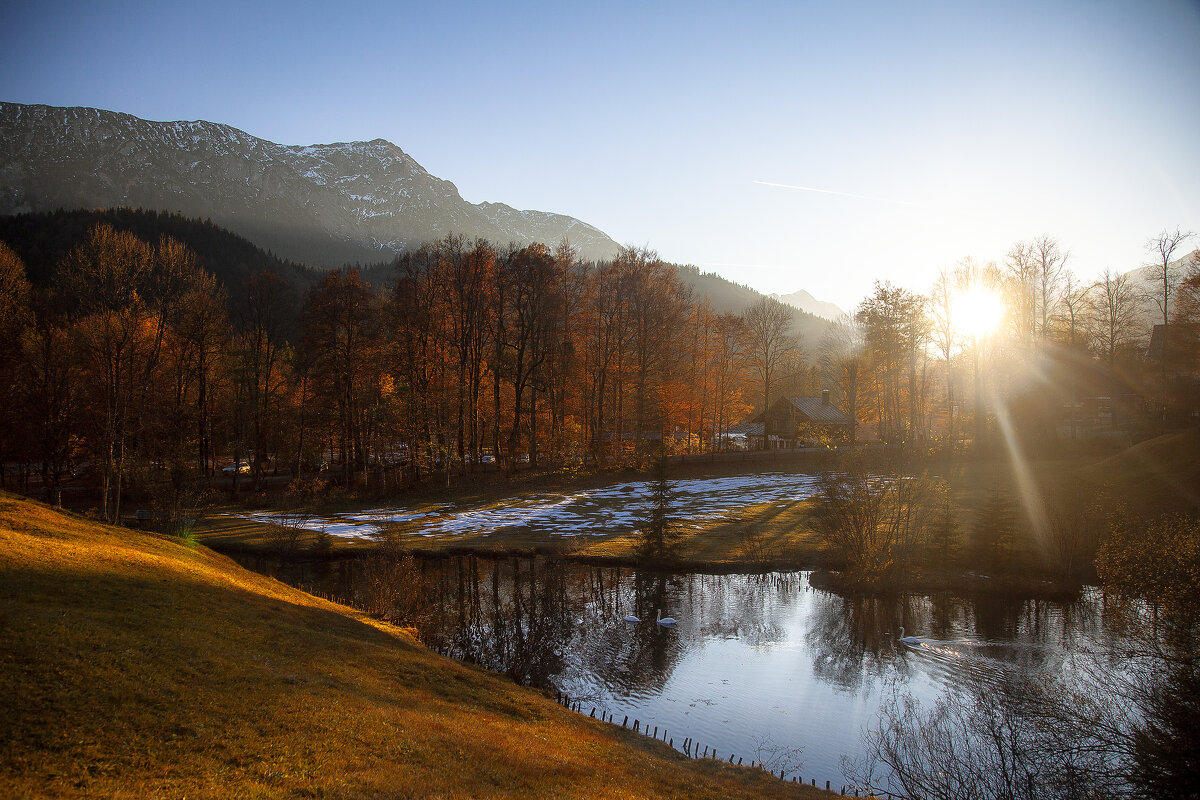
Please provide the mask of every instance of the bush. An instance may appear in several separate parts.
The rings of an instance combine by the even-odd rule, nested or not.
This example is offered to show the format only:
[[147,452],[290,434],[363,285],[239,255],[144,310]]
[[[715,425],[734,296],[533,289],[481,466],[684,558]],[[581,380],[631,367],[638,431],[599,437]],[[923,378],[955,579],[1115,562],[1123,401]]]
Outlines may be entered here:
[[839,463],[841,470],[822,474],[815,514],[831,546],[854,576],[867,583],[889,582],[909,567],[921,548],[927,541],[947,492],[945,483],[939,480],[911,477],[903,474],[879,475],[868,472],[859,456],[850,456]]

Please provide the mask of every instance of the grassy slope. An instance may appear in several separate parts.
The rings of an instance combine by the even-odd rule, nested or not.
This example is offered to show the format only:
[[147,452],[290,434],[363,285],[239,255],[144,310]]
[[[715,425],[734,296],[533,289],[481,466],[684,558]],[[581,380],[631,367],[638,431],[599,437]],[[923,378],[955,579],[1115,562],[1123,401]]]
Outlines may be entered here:
[[1169,512],[1200,513],[1200,428],[1193,428],[1186,431],[1168,434],[1142,442],[1081,471],[1081,478],[1096,486],[1109,487],[1133,513],[1151,514]]
[[171,539],[95,524],[0,494],[0,746],[0,782],[6,796],[203,797],[790,797],[815,795],[816,791],[783,783],[756,771],[685,759],[662,744],[586,718],[494,675],[441,658],[414,643],[406,633],[244,570],[203,547],[192,550]]

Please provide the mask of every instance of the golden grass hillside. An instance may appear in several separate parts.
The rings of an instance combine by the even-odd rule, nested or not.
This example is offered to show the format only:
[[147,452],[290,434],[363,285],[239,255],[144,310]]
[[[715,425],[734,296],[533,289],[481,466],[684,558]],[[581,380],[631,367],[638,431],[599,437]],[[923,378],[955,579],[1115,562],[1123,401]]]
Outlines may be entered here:
[[814,796],[825,793],[781,782],[757,771],[686,759],[660,743],[583,717],[507,680],[432,654],[396,629],[242,569],[206,548],[189,549],[174,539],[99,525],[0,493],[0,786],[5,797],[365,798],[370,797],[709,798]]

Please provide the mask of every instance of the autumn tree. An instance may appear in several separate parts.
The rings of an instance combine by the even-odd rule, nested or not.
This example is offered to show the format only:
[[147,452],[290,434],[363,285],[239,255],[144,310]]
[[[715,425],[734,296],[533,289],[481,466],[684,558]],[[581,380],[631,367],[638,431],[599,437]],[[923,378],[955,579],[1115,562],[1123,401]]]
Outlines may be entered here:
[[[20,345],[22,332],[31,321],[30,306],[30,286],[23,261],[7,244],[0,242],[0,410],[0,465],[5,462],[18,418],[15,411],[18,406],[15,395],[16,369],[21,353]],[[4,469],[0,467],[0,486],[4,485]]]
[[21,329],[31,321],[30,305],[31,287],[26,275],[25,265],[20,258],[7,244],[0,242],[0,369],[10,365],[17,356],[15,348]]
[[714,416],[715,384],[717,377],[714,367],[717,343],[717,316],[706,296],[701,302],[694,303],[689,310],[689,318],[686,325],[686,344],[684,354],[685,364],[682,379],[676,382],[669,393],[677,395],[681,400],[681,415],[686,421],[686,431],[702,435],[707,427],[715,431],[715,425],[706,426],[706,421]]
[[311,355],[313,374],[320,394],[335,410],[337,427],[336,436],[342,459],[343,479],[347,487],[351,484],[355,467],[361,468],[366,481],[369,452],[368,406],[373,401],[379,378],[377,351],[380,318],[378,301],[368,285],[361,281],[356,269],[331,271],[308,295],[302,313],[302,343]]
[[479,408],[486,355],[488,328],[486,316],[491,300],[488,294],[496,279],[497,255],[487,242],[478,239],[468,251],[461,237],[449,236],[435,245],[437,264],[436,281],[447,302],[448,339],[454,355],[456,370],[455,436],[458,461],[475,465],[479,461],[481,442],[479,422]]
[[221,360],[228,337],[227,296],[212,274],[199,269],[189,253],[180,253],[190,274],[163,343],[162,374],[156,412],[149,417],[159,427],[153,439],[157,456],[168,472],[170,493],[166,500],[166,510],[170,519],[178,519],[183,511],[181,504],[185,490],[196,480],[203,480],[211,474],[212,442],[212,386],[220,379],[213,376],[227,366]]
[[[241,417],[235,424],[234,438],[234,464],[240,464],[247,443],[252,454],[250,462],[251,474],[256,489],[262,486],[262,466],[266,462],[279,419],[280,405],[285,391],[284,372],[284,359],[289,329],[295,317],[295,302],[289,286],[281,277],[272,272],[262,271],[247,278],[242,287],[241,298],[235,313],[234,357],[240,395],[243,401],[240,407]],[[239,477],[235,468],[235,487]],[[248,422],[249,430],[243,428]]]
[[712,357],[712,369],[715,376],[714,387],[714,429],[719,437],[725,434],[736,419],[743,417],[752,407],[745,397],[747,362],[748,334],[743,317],[727,312],[716,317],[715,328],[716,345]]
[[101,430],[92,447],[101,466],[102,511],[107,521],[119,521],[123,482],[132,452],[136,446],[168,323],[182,298],[182,265],[173,260],[174,245],[167,243],[157,251],[132,234],[99,224],[90,230],[87,239],[70,251],[59,266],[59,284],[64,287],[86,361],[92,374],[89,386],[98,396],[95,403],[101,414]]
[[624,262],[629,281],[629,304],[628,319],[630,323],[634,398],[633,430],[639,441],[646,441],[646,435],[656,430],[666,437],[667,424],[666,399],[663,392],[676,369],[681,351],[679,338],[689,297],[675,270],[662,262],[653,251],[625,248],[617,258]]
[[559,282],[550,337],[552,349],[540,374],[539,390],[547,395],[549,416],[549,439],[554,457],[561,460],[569,451],[576,456],[583,454],[581,437],[584,430],[582,421],[586,414],[583,407],[584,363],[581,339],[587,293],[588,266],[579,259],[576,249],[564,238],[553,251]]
[[625,305],[622,298],[623,285],[619,264],[611,262],[599,266],[586,282],[582,308],[582,339],[586,380],[587,432],[596,464],[604,463],[606,453],[605,442],[611,440],[615,446],[620,430],[620,394],[623,381],[623,355],[626,348],[624,319]]
[[874,293],[860,304],[855,317],[863,332],[864,350],[868,359],[871,392],[880,439],[891,442],[911,442],[922,435],[927,400],[926,383],[927,378],[926,345],[929,331],[925,298],[885,282],[876,284]]
[[[391,341],[392,372],[405,387],[401,403],[404,409],[403,438],[412,444],[411,465],[414,479],[420,475],[422,452],[428,461],[436,460],[435,451],[446,435],[444,410],[448,405],[444,382],[447,344],[445,334],[445,304],[437,289],[438,258],[435,247],[427,245],[400,256],[395,265],[396,281],[388,298],[387,315]],[[498,285],[493,287],[488,296],[489,342],[495,347]],[[499,417],[493,414],[493,441],[497,440]],[[495,374],[496,405],[499,405],[499,375]]]

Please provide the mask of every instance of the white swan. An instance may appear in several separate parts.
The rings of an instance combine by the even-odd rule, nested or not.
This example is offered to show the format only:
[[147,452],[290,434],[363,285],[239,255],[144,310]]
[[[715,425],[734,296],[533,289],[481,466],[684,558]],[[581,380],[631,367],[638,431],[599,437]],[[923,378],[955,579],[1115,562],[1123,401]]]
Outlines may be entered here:
[[624,616],[623,621],[631,623],[639,623],[642,621],[638,617],[632,614]]
[[900,634],[899,641],[904,644],[911,645],[917,645],[921,644],[921,638],[910,636],[905,636],[905,630],[902,625],[900,628]]
[[677,621],[672,617],[662,617],[661,610],[659,608],[656,622],[660,625],[670,627],[676,625]]

